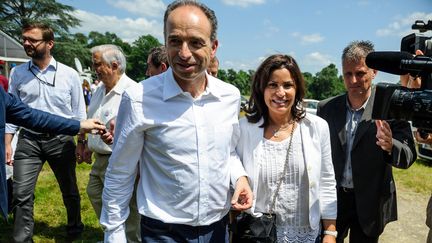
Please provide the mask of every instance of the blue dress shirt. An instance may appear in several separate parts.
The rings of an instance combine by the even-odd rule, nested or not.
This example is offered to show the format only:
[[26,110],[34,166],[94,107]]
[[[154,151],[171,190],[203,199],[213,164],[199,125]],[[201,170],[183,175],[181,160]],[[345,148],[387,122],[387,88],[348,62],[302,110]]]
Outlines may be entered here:
[[[82,120],[86,119],[86,111],[81,82],[78,73],[73,69],[57,61],[52,57],[49,64],[44,70],[40,70],[31,60],[16,67],[12,71],[10,77],[10,83],[9,92],[20,98],[20,100],[31,107],[67,118]],[[6,131],[8,133],[15,133],[16,127],[8,124]]]

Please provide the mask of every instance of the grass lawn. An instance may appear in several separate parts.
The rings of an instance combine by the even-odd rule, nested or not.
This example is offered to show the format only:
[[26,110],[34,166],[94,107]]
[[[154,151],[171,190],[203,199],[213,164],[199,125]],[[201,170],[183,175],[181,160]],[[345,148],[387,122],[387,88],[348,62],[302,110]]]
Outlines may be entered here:
[[[39,176],[35,194],[35,206],[34,210],[35,226],[33,238],[35,242],[67,242],[65,229],[66,221],[66,212],[59,187],[54,175],[48,165],[46,162]],[[85,226],[84,232],[80,238],[73,242],[95,242],[103,240],[103,232],[99,224],[93,209],[86,193],[86,186],[88,182],[88,176],[92,165],[85,164],[77,165],[77,179],[81,197],[81,213],[82,221]],[[11,236],[12,230],[12,218],[10,215],[8,225],[3,221],[0,222],[0,242],[12,242]]]
[[[48,165],[46,164],[41,172],[36,189],[35,210],[35,219],[34,242],[66,242],[65,223],[66,225],[66,214],[58,186],[54,176]],[[80,239],[73,242],[96,242],[103,239],[103,233],[85,191],[88,180],[88,176],[91,166],[86,164],[77,165],[77,172],[78,184],[81,195],[81,210],[82,220],[85,225],[85,230]],[[407,170],[393,169],[395,178],[401,186],[412,189],[413,191],[428,195],[432,192],[432,164],[429,164],[422,160],[419,160]],[[0,242],[12,242],[11,238],[12,226],[12,217],[8,218],[11,223],[7,224],[3,221],[0,222]]]
[[419,159],[408,169],[400,169],[394,168],[393,171],[394,177],[397,182],[404,187],[416,192],[424,194],[430,195],[432,191],[432,162],[428,162],[425,160]]

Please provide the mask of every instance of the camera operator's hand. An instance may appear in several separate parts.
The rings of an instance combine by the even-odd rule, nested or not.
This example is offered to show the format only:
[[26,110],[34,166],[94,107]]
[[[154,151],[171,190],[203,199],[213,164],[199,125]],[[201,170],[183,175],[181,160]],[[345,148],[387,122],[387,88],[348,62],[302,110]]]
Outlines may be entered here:
[[431,133],[427,133],[427,137],[425,138],[423,138],[421,137],[419,132],[417,130],[415,133],[415,138],[419,143],[432,144],[432,135]]
[[389,153],[391,153],[393,145],[392,131],[391,130],[390,126],[386,121],[382,120],[376,120],[377,133],[376,136],[377,140],[376,144]]
[[[409,88],[420,88],[421,86],[421,78],[419,77],[414,77],[409,74],[405,74],[407,75],[401,75],[400,77],[401,85],[406,87]],[[424,55],[422,51],[420,50],[416,50],[415,54],[418,55]]]
[[[420,88],[421,86],[421,78],[419,77],[413,77],[408,74],[404,75],[401,75],[401,85],[410,88]],[[420,143],[432,144],[432,134],[430,133],[428,133],[426,138],[422,138],[422,137],[418,131],[415,131],[415,139]],[[415,54],[418,55],[424,55],[422,51],[420,50],[416,50]]]

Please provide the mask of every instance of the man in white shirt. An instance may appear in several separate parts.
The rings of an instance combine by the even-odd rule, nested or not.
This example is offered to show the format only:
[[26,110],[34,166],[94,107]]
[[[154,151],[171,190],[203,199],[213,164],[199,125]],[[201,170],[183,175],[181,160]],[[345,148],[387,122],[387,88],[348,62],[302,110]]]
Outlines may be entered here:
[[[217,49],[218,43],[216,37],[217,21],[213,11],[199,2],[188,0],[172,2],[167,8],[164,20],[164,29],[165,41],[170,67],[166,72],[142,81],[139,90],[135,87],[127,89],[123,95],[116,122],[116,131],[113,152],[110,158],[105,177],[101,223],[105,228],[105,242],[125,242],[124,223],[129,213],[128,205],[134,186],[135,175],[140,172],[140,179],[137,186],[137,195],[138,209],[141,215],[141,234],[143,242],[228,242],[227,227],[227,215],[230,207],[239,210],[250,208],[252,203],[252,193],[248,184],[245,171],[235,152],[235,148],[239,135],[238,117],[240,102],[240,94],[237,88],[207,74],[206,70]],[[235,189],[231,199],[230,182]]]
[[[40,133],[22,128],[19,134],[18,142],[14,157],[14,174],[12,207],[14,218],[13,240],[17,242],[30,242],[32,239],[34,223],[33,215],[34,191],[39,173],[46,160],[57,178],[62,194],[67,213],[67,223],[66,230],[69,238],[76,238],[83,230],[80,213],[80,197],[76,181],[76,173],[75,142],[73,136],[59,135],[48,133]],[[50,52],[54,45],[54,34],[51,28],[44,24],[35,23],[24,26],[22,33],[23,47],[31,60],[12,69],[10,80],[9,92],[17,96],[30,107],[65,117],[80,120],[86,119],[85,104],[81,86],[81,82],[78,73],[70,67],[58,62],[52,57]],[[16,127],[8,123],[5,138],[7,162],[11,163],[11,143]]]
[[169,65],[167,59],[167,55],[166,51],[165,46],[159,46],[151,49],[147,59],[147,65],[146,76],[149,77],[157,75],[166,71],[169,67]]
[[[139,85],[125,74],[126,64],[126,59],[121,49],[115,45],[101,45],[91,48],[93,66],[98,78],[102,83],[98,87],[93,94],[91,103],[88,108],[88,117],[98,119],[108,126],[109,121],[117,116],[118,110],[122,94],[126,88]],[[111,146],[105,144],[98,135],[88,134],[88,142],[83,135],[79,137],[76,151],[78,163],[83,162],[92,163],[92,154],[94,151],[95,160],[90,173],[89,181],[87,187],[87,193],[98,218],[100,218],[102,205],[102,194],[105,176],[105,172],[108,165],[108,160],[111,154],[112,150]],[[140,218],[138,213],[134,190],[134,194],[129,206],[131,210],[128,218],[126,221],[126,237],[128,242],[141,242],[139,227]]]

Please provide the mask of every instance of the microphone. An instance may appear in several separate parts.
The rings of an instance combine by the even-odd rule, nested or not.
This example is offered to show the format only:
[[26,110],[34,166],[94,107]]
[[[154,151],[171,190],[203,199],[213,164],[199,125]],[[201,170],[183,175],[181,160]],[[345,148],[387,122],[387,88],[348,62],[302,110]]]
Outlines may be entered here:
[[415,56],[414,59],[406,60],[401,60],[401,64],[400,65],[401,69],[403,69],[409,71],[414,71],[421,72],[432,73],[432,60],[430,57],[426,56]]
[[372,52],[367,55],[366,60],[366,65],[370,68],[381,71],[393,74],[399,75],[403,75],[408,73],[408,72],[400,68],[401,60],[406,59],[412,59],[413,55],[407,52],[398,52],[384,51],[382,52]]

